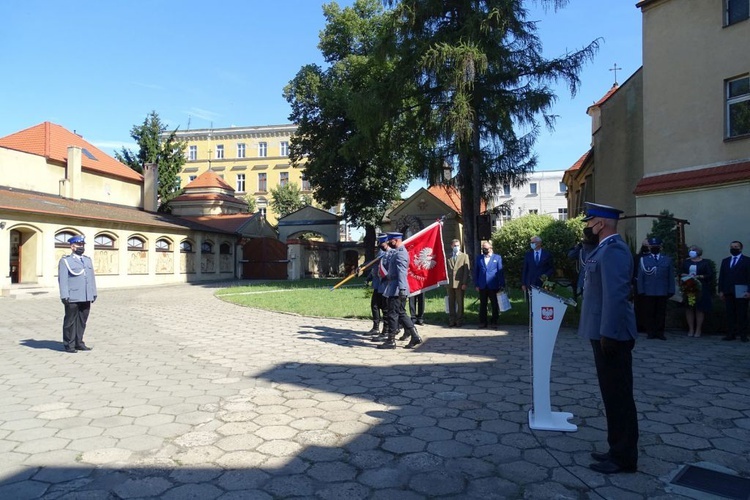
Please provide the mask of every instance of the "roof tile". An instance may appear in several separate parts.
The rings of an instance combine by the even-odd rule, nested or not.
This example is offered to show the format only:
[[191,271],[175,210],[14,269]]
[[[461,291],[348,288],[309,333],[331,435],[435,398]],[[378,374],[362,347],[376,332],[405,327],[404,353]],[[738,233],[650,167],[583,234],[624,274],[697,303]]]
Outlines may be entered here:
[[714,185],[731,184],[750,180],[750,160],[718,166],[681,172],[658,175],[642,178],[638,183],[634,191],[634,195],[642,195],[675,191],[705,187]]

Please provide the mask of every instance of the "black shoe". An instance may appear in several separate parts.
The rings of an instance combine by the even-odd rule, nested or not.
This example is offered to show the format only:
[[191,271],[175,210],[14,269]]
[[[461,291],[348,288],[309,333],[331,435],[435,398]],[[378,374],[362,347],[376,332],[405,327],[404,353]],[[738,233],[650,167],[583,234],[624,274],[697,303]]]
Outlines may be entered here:
[[387,334],[378,334],[380,335],[375,335],[371,337],[370,341],[375,342],[381,342],[387,339]]
[[413,334],[411,341],[403,348],[410,349],[422,343],[422,339],[417,334]]
[[481,324],[480,323],[479,328],[482,329],[487,328],[487,324],[485,323]]
[[80,345],[82,346],[78,346],[75,348],[79,351],[90,351],[94,349],[85,345]]
[[366,334],[372,335],[376,335],[380,333],[380,331],[378,327],[374,327],[370,329]]
[[424,320],[422,319],[418,319],[415,323],[420,326],[424,325]]
[[394,340],[390,339],[384,342],[384,343],[377,346],[377,349],[396,349],[396,344]]
[[733,341],[737,338],[734,336],[726,336],[721,339],[724,341]]
[[411,334],[407,332],[405,332],[402,336],[398,338],[399,341],[403,341],[409,339],[411,336]]
[[77,353],[77,350],[74,348],[66,348],[65,347],[64,352],[69,353]]
[[593,459],[599,462],[603,462],[608,461],[611,459],[610,455],[608,452],[604,453],[596,452],[592,452],[590,455]]
[[605,474],[630,473],[634,473],[638,470],[635,466],[631,467],[624,467],[610,460],[599,462],[590,464],[589,468],[597,472]]

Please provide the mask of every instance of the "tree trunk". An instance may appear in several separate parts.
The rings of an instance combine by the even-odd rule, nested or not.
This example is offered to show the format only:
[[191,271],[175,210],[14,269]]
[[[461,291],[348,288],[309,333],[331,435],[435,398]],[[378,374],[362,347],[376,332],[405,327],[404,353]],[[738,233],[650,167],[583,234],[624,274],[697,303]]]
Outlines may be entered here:
[[363,241],[365,252],[365,262],[368,262],[374,259],[375,253],[376,239],[376,235],[375,226],[367,224],[369,225],[365,225],[365,233]]

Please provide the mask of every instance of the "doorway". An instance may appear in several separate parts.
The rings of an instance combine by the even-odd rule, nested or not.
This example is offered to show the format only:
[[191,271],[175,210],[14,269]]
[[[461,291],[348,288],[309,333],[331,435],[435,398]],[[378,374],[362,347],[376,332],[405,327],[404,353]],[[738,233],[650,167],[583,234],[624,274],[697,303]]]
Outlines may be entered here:
[[21,258],[20,259],[21,239],[21,232],[16,230],[10,230],[10,272],[11,284],[16,284],[20,282]]

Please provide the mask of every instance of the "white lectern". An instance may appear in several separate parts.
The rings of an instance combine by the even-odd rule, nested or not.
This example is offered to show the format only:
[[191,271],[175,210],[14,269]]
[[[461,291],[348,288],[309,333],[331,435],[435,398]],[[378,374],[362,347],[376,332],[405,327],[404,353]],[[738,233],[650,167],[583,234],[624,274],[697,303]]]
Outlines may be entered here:
[[575,301],[536,287],[532,287],[529,306],[530,314],[530,328],[529,332],[531,345],[532,387],[533,405],[529,413],[529,425],[531,429],[573,432],[577,430],[577,426],[567,421],[574,415],[567,412],[552,412],[550,401],[550,378],[552,355],[561,322],[568,305],[576,306]]

